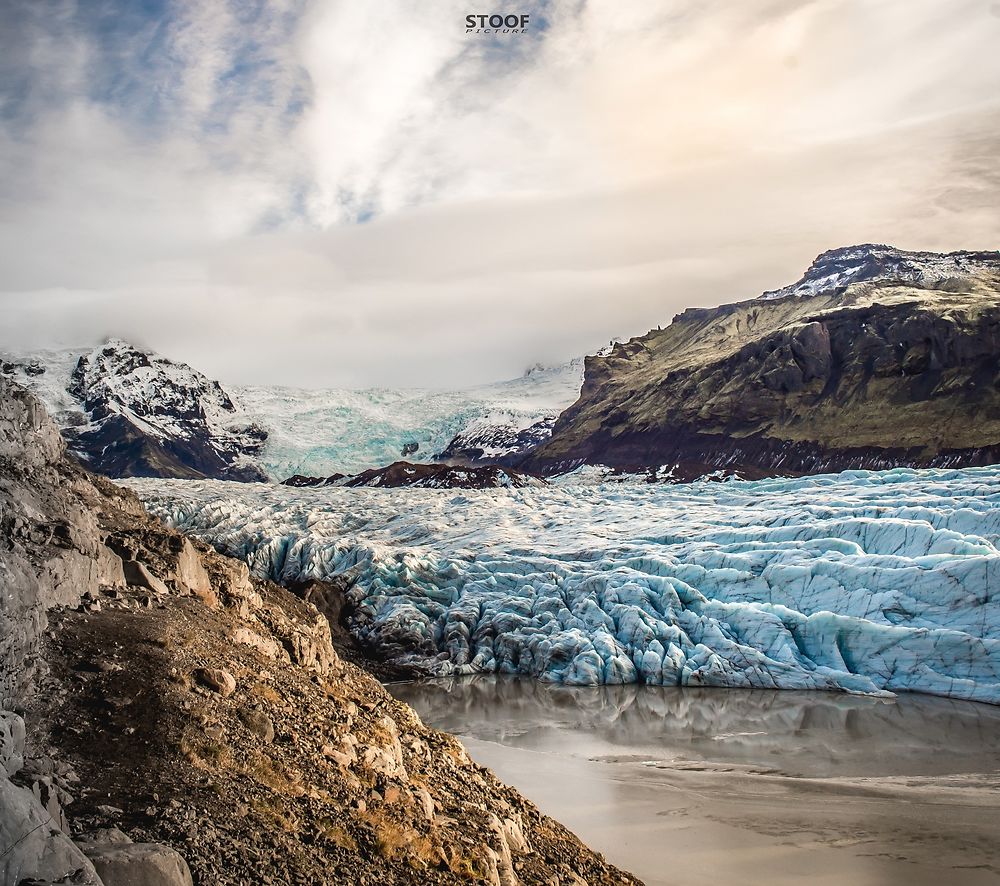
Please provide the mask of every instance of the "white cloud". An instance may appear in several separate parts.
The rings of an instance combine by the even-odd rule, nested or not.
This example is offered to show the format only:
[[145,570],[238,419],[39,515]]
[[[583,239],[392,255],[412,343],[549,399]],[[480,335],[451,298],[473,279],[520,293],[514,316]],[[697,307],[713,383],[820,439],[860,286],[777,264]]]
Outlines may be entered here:
[[1000,240],[996,156],[1000,133],[1000,15],[992,1],[804,0],[616,2],[556,0],[530,9],[548,28],[501,45],[464,33],[465,3],[343,2],[270,4],[249,21],[241,4],[190,4],[168,22],[144,21],[110,41],[69,5],[18,17],[16,64],[31,72],[31,86],[6,97],[4,113],[13,122],[0,137],[0,346],[126,334],[226,379],[312,384],[446,384],[515,374],[527,361],[560,359],[663,322],[687,305],[740,299],[789,281],[823,248],[875,239],[913,248],[995,248]]

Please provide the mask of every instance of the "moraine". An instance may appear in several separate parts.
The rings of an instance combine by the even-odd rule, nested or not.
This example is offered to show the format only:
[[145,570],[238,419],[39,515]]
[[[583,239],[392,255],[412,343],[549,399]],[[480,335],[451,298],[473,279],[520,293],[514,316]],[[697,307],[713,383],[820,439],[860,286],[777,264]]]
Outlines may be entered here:
[[369,646],[437,674],[492,672],[527,675],[551,682],[586,684],[642,682],[669,685],[831,690],[878,694],[910,690],[1000,704],[1000,514],[1000,467],[957,470],[858,471],[808,478],[671,485],[583,483],[576,477],[543,488],[470,490],[305,489],[214,481],[128,480],[154,514],[246,560],[256,573],[281,580],[330,579],[351,587],[354,633]]

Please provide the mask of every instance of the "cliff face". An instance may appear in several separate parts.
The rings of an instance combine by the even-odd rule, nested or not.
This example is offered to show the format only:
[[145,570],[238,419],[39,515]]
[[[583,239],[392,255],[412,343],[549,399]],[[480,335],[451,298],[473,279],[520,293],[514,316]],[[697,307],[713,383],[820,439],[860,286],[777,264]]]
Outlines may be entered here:
[[[58,430],[32,395],[0,378],[0,600],[0,706],[0,745],[0,882],[49,882],[102,883],[92,862],[69,838],[64,808],[70,800],[66,770],[40,765],[25,742],[24,711],[48,675],[43,652],[50,611],[80,605],[85,596],[125,584],[123,561],[104,544],[97,511],[103,505],[118,507],[118,493],[112,488],[98,488],[64,459],[65,447]],[[140,506],[131,496],[120,495],[122,514],[142,512]]]
[[[30,394],[0,379],[0,551],[3,705],[0,726],[0,883],[157,884],[164,886],[311,883],[403,884],[484,882],[500,886],[524,883],[631,883],[635,880],[613,868],[467,756],[456,739],[425,727],[411,709],[391,698],[369,674],[341,659],[332,644],[329,624],[312,604],[269,582],[253,580],[246,567],[172,531],[147,515],[133,495],[66,462],[59,433]],[[313,588],[309,594],[333,611],[335,588]]]
[[36,399],[21,388],[0,379],[0,529],[0,577],[4,594],[0,600],[0,706],[11,707],[22,694],[37,668],[39,643],[51,607],[77,605],[84,594],[97,592],[100,587],[124,584],[121,560],[103,544],[97,514],[101,505],[113,503],[125,512],[141,513],[141,506],[132,497],[98,480],[99,488],[64,460],[65,445],[58,431]]
[[529,454],[523,467],[554,474],[587,463],[631,469],[677,464],[676,476],[687,479],[720,469],[753,477],[782,473],[811,473],[846,469],[990,464],[1000,461],[1000,261],[998,253],[958,253],[945,256],[870,246],[825,252],[798,283],[753,300],[712,309],[688,309],[669,326],[615,347],[608,355],[588,358],[581,398],[558,418],[550,441]]

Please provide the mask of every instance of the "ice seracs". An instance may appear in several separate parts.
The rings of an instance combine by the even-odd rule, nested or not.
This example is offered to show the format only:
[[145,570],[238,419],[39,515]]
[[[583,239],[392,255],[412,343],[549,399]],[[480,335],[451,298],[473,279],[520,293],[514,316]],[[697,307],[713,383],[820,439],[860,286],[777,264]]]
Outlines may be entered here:
[[235,390],[253,411],[256,420],[269,430],[269,438],[261,459],[269,474],[279,480],[295,474],[321,476],[337,473],[353,474],[397,461],[402,453],[409,461],[428,463],[437,460],[472,463],[509,459],[547,440],[557,415],[579,396],[584,364],[581,357],[553,367],[533,367],[519,378],[460,390],[386,389],[313,391],[273,387],[243,387]]
[[643,682],[654,684],[825,689],[878,693],[912,690],[1000,704],[1000,467],[959,470],[858,471],[810,478],[668,484],[629,483],[491,490],[301,489],[206,482],[130,481],[152,510],[169,522],[247,560],[255,572],[283,580],[334,578],[351,587],[352,629],[364,643],[437,674],[499,671],[576,684]]

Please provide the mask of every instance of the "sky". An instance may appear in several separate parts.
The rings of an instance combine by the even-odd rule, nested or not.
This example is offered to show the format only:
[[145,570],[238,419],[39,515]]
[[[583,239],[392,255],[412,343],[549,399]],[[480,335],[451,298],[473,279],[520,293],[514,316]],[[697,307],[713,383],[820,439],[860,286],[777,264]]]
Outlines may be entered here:
[[[0,0],[0,349],[94,345],[108,335],[122,336],[229,382],[324,387],[401,386],[459,387],[518,375],[535,361],[551,365],[667,322],[683,308],[745,299],[796,280],[819,251],[874,241],[911,249],[997,249],[1000,243],[1000,0],[546,0],[478,6],[455,0],[199,0]],[[469,12],[529,14],[524,34],[466,34]]]

